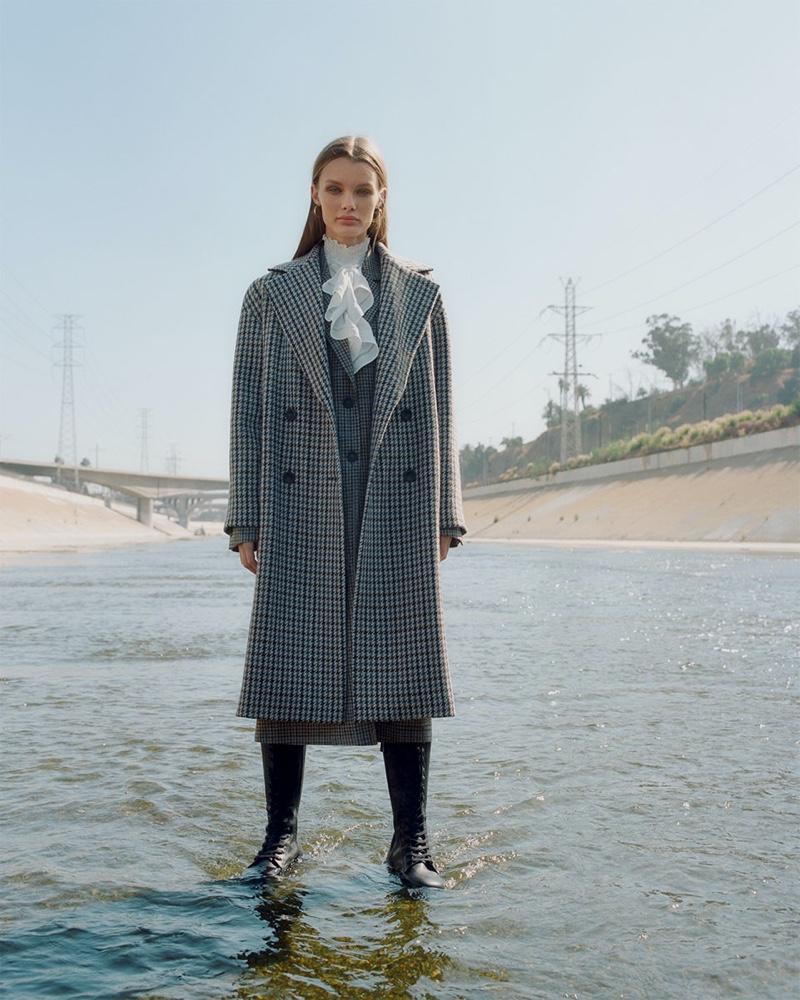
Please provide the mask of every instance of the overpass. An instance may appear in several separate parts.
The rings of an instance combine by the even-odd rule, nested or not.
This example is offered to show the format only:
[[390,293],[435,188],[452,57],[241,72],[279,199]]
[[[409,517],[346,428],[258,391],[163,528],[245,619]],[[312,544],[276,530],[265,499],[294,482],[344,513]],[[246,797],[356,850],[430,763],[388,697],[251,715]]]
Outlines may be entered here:
[[227,479],[129,472],[125,471],[94,468],[90,466],[68,466],[61,463],[46,463],[21,460],[0,460],[0,470],[30,477],[46,477],[74,488],[89,483],[106,487],[135,498],[137,505],[137,520],[147,526],[152,526],[153,500],[170,501],[177,514],[177,521],[186,528],[192,512],[204,506],[208,507],[210,499],[221,499],[227,496],[229,484]]

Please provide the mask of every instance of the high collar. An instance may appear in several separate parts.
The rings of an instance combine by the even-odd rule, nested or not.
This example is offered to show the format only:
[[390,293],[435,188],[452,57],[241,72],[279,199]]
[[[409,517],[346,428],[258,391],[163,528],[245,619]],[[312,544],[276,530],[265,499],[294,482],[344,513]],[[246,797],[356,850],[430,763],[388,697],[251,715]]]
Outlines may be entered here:
[[[402,271],[412,272],[425,276],[429,275],[433,270],[431,266],[416,262],[393,253],[381,243],[375,243],[372,249],[379,259],[382,270],[384,263],[392,268],[397,268]],[[319,244],[316,244],[309,252],[300,257],[271,267],[269,272],[292,272],[313,266],[319,252]]]
[[353,267],[360,268],[370,249],[370,242],[368,238],[364,239],[361,243],[352,246],[343,244],[325,235],[322,240],[322,248],[330,270],[333,274],[345,267]]

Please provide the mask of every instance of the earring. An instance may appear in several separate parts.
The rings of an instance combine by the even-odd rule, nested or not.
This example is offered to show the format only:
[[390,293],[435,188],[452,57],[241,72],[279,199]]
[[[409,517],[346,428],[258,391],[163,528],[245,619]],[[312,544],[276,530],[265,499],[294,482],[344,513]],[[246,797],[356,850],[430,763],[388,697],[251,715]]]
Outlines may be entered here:
[[318,218],[320,214],[320,206],[317,204],[315,204],[313,210],[313,215]]

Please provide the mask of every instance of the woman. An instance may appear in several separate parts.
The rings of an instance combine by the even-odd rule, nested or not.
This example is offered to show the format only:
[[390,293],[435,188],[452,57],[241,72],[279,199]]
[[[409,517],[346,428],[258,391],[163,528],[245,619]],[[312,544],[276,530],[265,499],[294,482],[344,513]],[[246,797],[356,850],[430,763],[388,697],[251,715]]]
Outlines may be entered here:
[[297,839],[297,820],[307,744],[382,745],[395,825],[387,862],[409,885],[443,886],[427,845],[425,812],[432,718],[454,715],[444,638],[438,565],[464,533],[456,442],[452,420],[448,328],[439,290],[428,269],[388,252],[385,161],[370,139],[348,136],[326,145],[314,163],[308,219],[294,259],[255,281],[246,292],[239,328],[233,378],[230,496],[226,528],[244,566],[256,575],[255,594],[238,715],[257,719],[255,739],[261,743],[268,814],[266,838],[251,867],[257,873],[279,873],[302,854]]

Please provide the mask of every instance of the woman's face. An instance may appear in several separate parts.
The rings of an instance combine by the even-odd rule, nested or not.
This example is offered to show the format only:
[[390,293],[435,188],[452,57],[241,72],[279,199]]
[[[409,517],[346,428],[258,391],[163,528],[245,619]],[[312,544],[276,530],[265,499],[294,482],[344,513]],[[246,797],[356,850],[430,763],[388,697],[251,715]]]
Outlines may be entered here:
[[385,197],[387,188],[379,188],[377,174],[368,164],[343,156],[330,161],[321,172],[318,185],[311,185],[311,198],[320,208],[327,236],[343,244],[353,246],[365,240],[377,207]]

